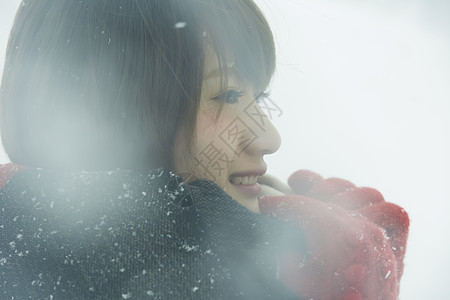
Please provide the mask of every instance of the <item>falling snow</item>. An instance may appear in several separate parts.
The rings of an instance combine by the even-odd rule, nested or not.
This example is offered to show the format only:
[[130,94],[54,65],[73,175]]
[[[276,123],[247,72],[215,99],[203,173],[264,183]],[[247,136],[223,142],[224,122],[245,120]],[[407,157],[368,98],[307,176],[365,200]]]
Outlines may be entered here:
[[177,29],[181,29],[186,27],[186,22],[178,22],[173,26]]

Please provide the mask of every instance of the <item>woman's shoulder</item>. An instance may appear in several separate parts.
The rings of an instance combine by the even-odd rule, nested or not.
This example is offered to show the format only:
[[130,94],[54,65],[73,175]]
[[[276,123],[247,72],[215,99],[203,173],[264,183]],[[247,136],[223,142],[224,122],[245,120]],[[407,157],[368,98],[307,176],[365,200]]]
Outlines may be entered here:
[[85,241],[89,237],[93,238],[106,230],[111,234],[118,231],[137,227],[148,230],[157,228],[156,224],[162,226],[170,220],[170,216],[180,211],[183,198],[187,197],[188,191],[178,177],[169,171],[162,169],[155,169],[145,173],[124,170],[106,171],[78,171],[74,172],[23,167],[10,164],[0,167],[0,197],[3,204],[3,212],[0,218],[1,223],[9,228],[17,228],[20,220],[26,228],[37,230],[36,223],[48,224],[44,228],[59,228],[59,232],[67,234],[74,238],[80,235]]
[[[0,244],[0,288],[4,297],[33,298],[59,297],[66,298],[119,298],[153,296],[157,298],[220,298],[225,295],[236,296],[241,292],[262,294],[263,286],[272,283],[271,292],[276,294],[275,268],[270,262],[263,217],[250,212],[230,197],[219,187],[212,182],[201,179],[186,185],[176,174],[164,169],[155,169],[144,174],[130,171],[63,172],[6,165],[0,167],[0,200],[2,204],[0,223],[3,239],[9,242]],[[243,279],[248,272],[243,266],[252,268],[254,278],[242,285]]]
[[[155,169],[145,174],[129,171],[64,172],[5,165],[0,168],[0,175],[3,185],[0,190],[1,209],[0,224],[3,240],[9,241],[0,245],[1,260],[0,285],[4,297],[33,298],[61,297],[90,298],[94,297],[117,298],[128,293],[124,288],[129,279],[139,275],[148,279],[156,274],[159,267],[161,276],[169,273],[168,258],[184,244],[180,239],[189,229],[180,222],[180,209],[176,202],[185,196],[186,191],[175,175],[163,169]],[[156,293],[165,288],[154,286],[147,289]]]

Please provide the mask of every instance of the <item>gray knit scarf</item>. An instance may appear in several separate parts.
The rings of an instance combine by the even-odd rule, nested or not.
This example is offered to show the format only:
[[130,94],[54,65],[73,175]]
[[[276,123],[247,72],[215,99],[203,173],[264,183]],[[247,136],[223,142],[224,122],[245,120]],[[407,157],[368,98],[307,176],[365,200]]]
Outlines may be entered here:
[[201,179],[189,184],[182,183],[181,178],[164,169],[157,169],[144,174],[128,171],[79,172],[75,173],[26,168],[10,176],[0,175],[3,186],[0,190],[0,299],[297,299],[293,293],[276,279],[276,254],[282,244],[301,248],[301,242],[286,238],[289,226],[273,219],[250,212],[211,181]]

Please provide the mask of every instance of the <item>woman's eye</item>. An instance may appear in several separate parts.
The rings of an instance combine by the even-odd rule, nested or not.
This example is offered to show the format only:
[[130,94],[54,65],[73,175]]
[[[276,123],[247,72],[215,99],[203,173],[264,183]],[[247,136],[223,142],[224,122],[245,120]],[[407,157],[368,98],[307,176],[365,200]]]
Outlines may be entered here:
[[222,100],[229,104],[234,104],[239,102],[239,98],[240,98],[247,94],[246,93],[245,91],[227,90],[227,91],[220,95],[216,97],[212,98],[212,100]]
[[270,96],[270,92],[261,92],[259,93],[254,96],[255,100],[258,104],[263,100],[269,97]]

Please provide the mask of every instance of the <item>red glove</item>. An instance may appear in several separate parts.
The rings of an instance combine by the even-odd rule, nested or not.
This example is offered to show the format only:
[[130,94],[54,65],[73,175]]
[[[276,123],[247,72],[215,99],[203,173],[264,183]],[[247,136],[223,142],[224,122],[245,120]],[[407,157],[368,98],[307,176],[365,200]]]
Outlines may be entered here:
[[336,178],[325,179],[310,171],[300,170],[291,175],[288,182],[292,189],[298,195],[270,196],[260,199],[260,209],[262,214],[269,215],[299,225],[302,229],[306,240],[307,252],[284,253],[279,259],[280,279],[293,289],[298,295],[307,299],[344,299],[348,300],[365,299],[398,299],[399,284],[403,269],[403,261],[409,225],[409,219],[406,212],[394,204],[385,202],[381,194],[373,188],[359,188],[350,182]]

